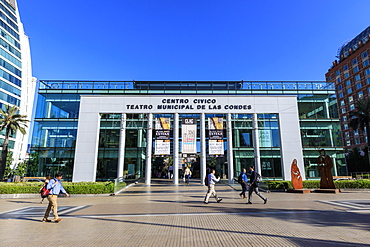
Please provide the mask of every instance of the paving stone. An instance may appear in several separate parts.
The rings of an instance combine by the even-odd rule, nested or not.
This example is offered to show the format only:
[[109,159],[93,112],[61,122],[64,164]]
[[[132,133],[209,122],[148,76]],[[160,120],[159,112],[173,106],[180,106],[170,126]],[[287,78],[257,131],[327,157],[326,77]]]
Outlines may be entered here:
[[164,180],[156,180],[152,186],[137,184],[114,196],[59,198],[59,216],[64,219],[59,223],[42,223],[41,219],[48,204],[38,204],[39,198],[0,198],[0,246],[156,246],[315,246],[369,246],[370,240],[370,193],[366,191],[352,191],[335,194],[300,194],[276,192],[262,193],[269,199],[267,205],[255,195],[253,195],[253,204],[246,204],[247,200],[239,198],[238,186],[216,185],[216,191],[223,201],[217,204],[212,198],[206,206],[203,202],[207,187],[198,184],[193,181],[189,186],[173,184]]

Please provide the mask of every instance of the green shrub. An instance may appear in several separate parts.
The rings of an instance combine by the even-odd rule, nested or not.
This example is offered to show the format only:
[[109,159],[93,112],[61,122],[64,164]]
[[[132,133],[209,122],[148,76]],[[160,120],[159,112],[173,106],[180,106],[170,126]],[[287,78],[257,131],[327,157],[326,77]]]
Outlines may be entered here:
[[320,180],[305,180],[307,181],[303,181],[303,188],[308,189],[319,189],[320,187]]
[[292,189],[293,187],[291,181],[269,181],[267,182],[268,186],[268,189],[271,190],[275,190],[288,189]]
[[112,182],[80,182],[76,183],[70,182],[64,182],[63,185],[67,192],[71,194],[98,194],[113,193],[114,191],[114,183]]
[[[69,194],[97,194],[114,193],[114,182],[80,182],[76,183],[70,182],[63,182],[63,186]],[[39,193],[40,189],[43,185],[43,183],[33,182],[23,182],[19,183],[0,183],[0,194],[18,194],[35,193]]]
[[[343,180],[335,181],[334,183],[337,189],[370,189],[370,180],[366,180],[365,179],[361,180]],[[268,188],[269,190],[286,189],[292,189],[293,187],[291,181],[267,181]],[[303,188],[310,189],[316,189],[320,188],[320,180],[305,180],[307,181],[303,181]]]

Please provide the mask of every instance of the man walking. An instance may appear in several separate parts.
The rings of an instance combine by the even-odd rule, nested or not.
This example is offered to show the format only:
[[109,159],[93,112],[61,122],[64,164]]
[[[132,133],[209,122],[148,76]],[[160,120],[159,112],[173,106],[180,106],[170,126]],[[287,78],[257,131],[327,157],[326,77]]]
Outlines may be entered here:
[[241,198],[245,199],[246,197],[245,192],[246,194],[247,189],[247,185],[248,179],[246,173],[246,169],[244,168],[241,173],[240,176],[241,179],[240,183],[242,188],[242,192],[239,194]]
[[252,204],[252,196],[253,190],[263,201],[264,199],[264,204],[268,203],[267,202],[267,198],[266,198],[262,195],[261,194],[258,189],[259,184],[256,179],[257,178],[256,173],[254,170],[254,166],[250,166],[250,181],[249,188],[248,203],[246,204]]
[[207,193],[205,197],[204,203],[207,204],[208,204],[209,197],[212,195],[218,203],[222,201],[222,199],[217,196],[216,192],[214,187],[216,182],[219,182],[220,178],[221,177],[216,178],[214,174],[215,174],[215,169],[213,169],[212,168],[211,173],[208,174],[208,189]]
[[45,222],[52,222],[48,218],[51,210],[53,210],[54,220],[55,222],[59,222],[63,219],[58,218],[58,209],[57,198],[60,192],[64,193],[68,197],[69,195],[65,190],[63,186],[61,181],[62,177],[62,173],[59,172],[55,174],[55,178],[50,180],[48,184],[47,185],[47,189],[50,190],[50,194],[47,197],[49,203],[42,221]]

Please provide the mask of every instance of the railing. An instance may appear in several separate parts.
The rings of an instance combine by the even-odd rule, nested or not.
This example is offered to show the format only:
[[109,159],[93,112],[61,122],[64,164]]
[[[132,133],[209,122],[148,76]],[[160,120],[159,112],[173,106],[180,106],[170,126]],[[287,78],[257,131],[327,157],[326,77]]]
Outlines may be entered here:
[[114,190],[113,195],[118,193],[126,187],[127,185],[124,177],[121,177],[114,179]]
[[352,178],[354,178],[358,180],[359,179],[370,179],[370,171],[368,172],[352,172],[350,173]]
[[118,194],[119,193],[126,187],[131,184],[135,184],[138,183],[139,178],[135,178],[135,175],[133,174],[128,174],[124,176],[114,179],[114,191],[112,195]]

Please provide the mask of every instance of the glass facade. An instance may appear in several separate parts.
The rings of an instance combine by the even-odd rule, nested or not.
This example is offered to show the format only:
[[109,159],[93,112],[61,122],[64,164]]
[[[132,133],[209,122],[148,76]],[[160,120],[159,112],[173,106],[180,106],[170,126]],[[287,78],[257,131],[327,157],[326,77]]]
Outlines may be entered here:
[[[31,70],[31,62],[29,40],[25,34],[18,10],[16,0],[10,1],[1,0],[0,3],[0,88],[2,89],[0,93],[0,107],[5,110],[5,105],[16,106],[20,107],[19,114],[27,116],[27,120],[31,120],[34,96],[36,87],[36,80],[33,80]],[[28,136],[30,131],[27,127],[25,135],[18,133],[10,138],[11,143],[9,151],[13,153],[13,164],[17,164],[25,161],[28,157]],[[4,135],[0,135],[0,142],[3,143]]]
[[[44,176],[52,171],[61,170],[65,175],[65,179],[71,180],[73,169],[74,155],[81,95],[126,95],[130,96],[139,95],[244,95],[292,95],[297,97],[303,154],[306,178],[315,180],[319,175],[317,165],[318,149],[324,148],[329,155],[334,159],[336,165],[333,171],[335,175],[346,175],[346,169],[340,135],[340,129],[334,85],[323,82],[257,82],[235,81],[198,82],[190,81],[175,82],[99,81],[41,81],[39,90],[37,108],[31,149],[31,153],[37,154],[40,164],[39,169],[30,175]],[[148,144],[154,146],[154,134],[151,141],[147,141],[147,134],[148,118],[147,114],[126,114],[124,161],[124,176],[137,179],[145,177],[146,148]],[[282,179],[281,142],[279,120],[279,113],[271,113],[257,114],[257,120],[259,152],[263,177],[267,179]],[[121,115],[114,112],[100,115],[100,129],[98,145],[97,180],[111,180],[117,177],[117,172],[119,152]],[[231,118],[232,130],[232,141],[235,175],[239,174],[242,169],[254,164],[255,150],[255,141],[253,135],[252,114],[232,114]],[[199,114],[179,114],[179,130],[181,134],[182,127],[181,118],[197,118],[197,134],[196,138],[197,154],[191,157],[181,157],[182,166],[191,164],[195,178],[199,172],[199,163],[197,157],[200,152],[200,127]],[[227,149],[228,143],[225,126],[223,138],[225,151],[224,156],[210,156],[207,144],[207,164],[213,163],[223,176],[227,174]],[[168,155],[156,156],[152,155],[152,177],[161,177],[165,176],[164,169],[172,162]],[[154,114],[153,120],[160,117],[169,118],[173,127],[174,114]],[[206,119],[212,117],[219,117],[226,121],[226,114],[205,114]],[[171,156],[173,151],[173,131],[170,130],[170,144]],[[180,134],[179,144],[181,151],[182,143]],[[206,133],[206,143],[210,142],[209,137]]]

